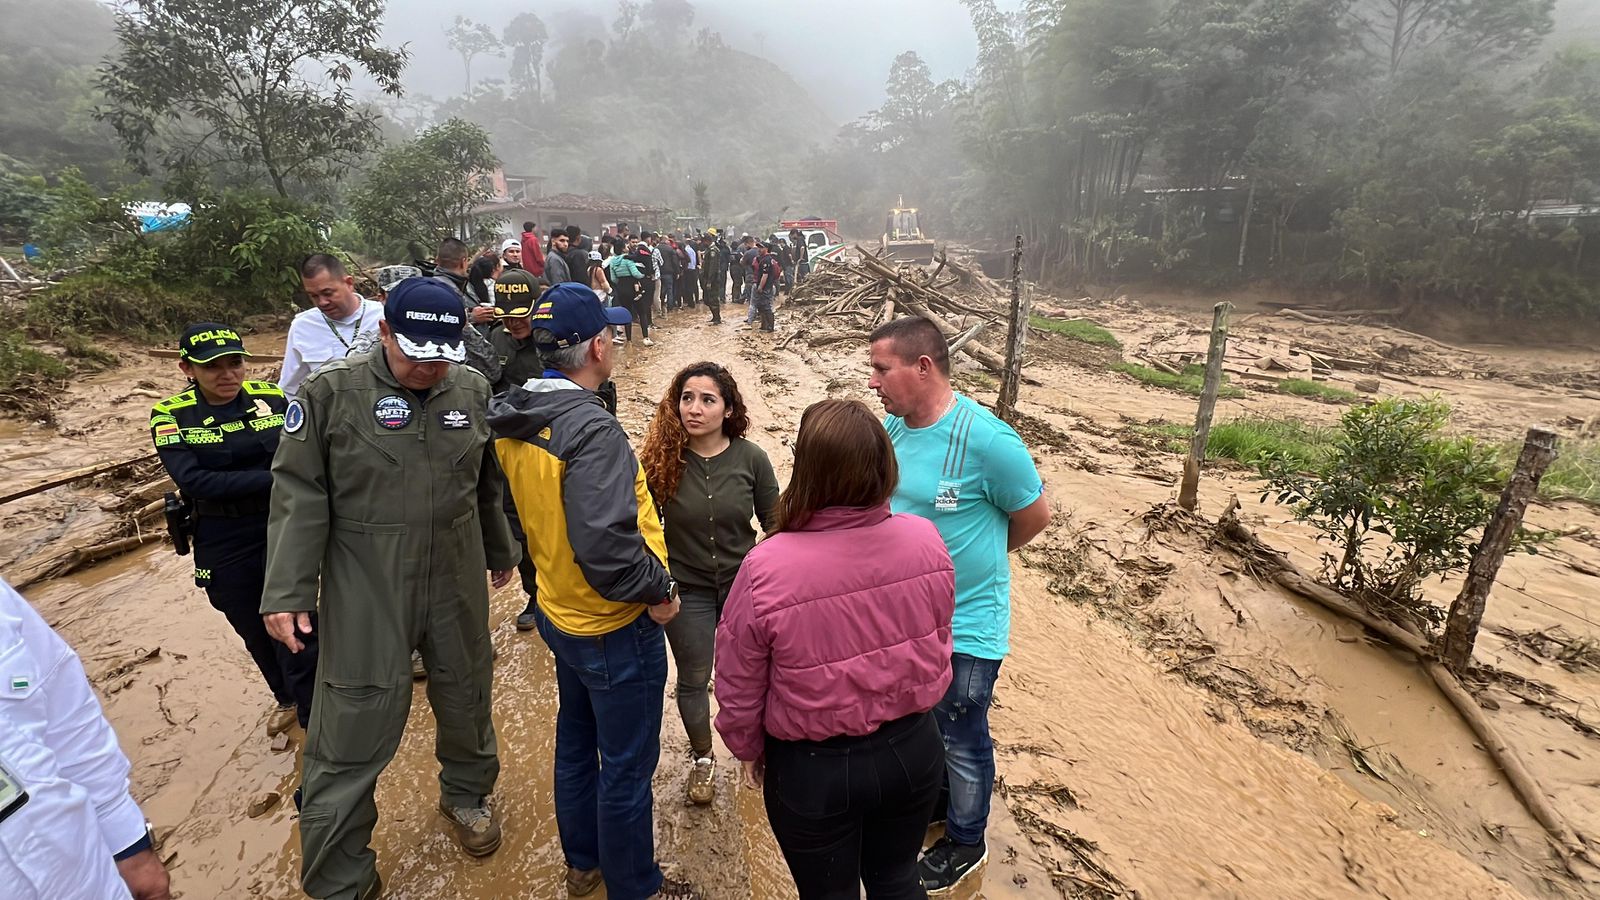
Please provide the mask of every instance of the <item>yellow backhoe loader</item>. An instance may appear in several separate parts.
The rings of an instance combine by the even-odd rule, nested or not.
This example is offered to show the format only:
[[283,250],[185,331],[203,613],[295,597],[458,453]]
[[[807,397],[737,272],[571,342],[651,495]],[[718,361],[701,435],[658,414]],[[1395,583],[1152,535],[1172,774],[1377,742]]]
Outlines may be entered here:
[[932,262],[936,248],[935,242],[925,237],[918,226],[918,209],[904,206],[902,197],[897,199],[897,207],[890,211],[881,244],[884,255],[899,261],[925,265]]

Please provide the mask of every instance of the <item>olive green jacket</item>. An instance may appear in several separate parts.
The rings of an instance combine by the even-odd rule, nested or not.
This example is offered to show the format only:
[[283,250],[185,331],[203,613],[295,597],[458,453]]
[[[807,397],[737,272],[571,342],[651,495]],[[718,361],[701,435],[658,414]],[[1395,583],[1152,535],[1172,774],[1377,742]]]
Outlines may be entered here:
[[486,570],[509,570],[522,558],[502,510],[501,481],[485,417],[491,388],[481,373],[459,364],[421,400],[389,371],[381,344],[367,353],[332,362],[308,378],[285,412],[281,441],[272,465],[273,483],[268,535],[268,566],[261,613],[316,610],[320,583],[323,616],[341,608],[387,608],[399,615],[414,615],[433,602],[476,594],[487,599]]

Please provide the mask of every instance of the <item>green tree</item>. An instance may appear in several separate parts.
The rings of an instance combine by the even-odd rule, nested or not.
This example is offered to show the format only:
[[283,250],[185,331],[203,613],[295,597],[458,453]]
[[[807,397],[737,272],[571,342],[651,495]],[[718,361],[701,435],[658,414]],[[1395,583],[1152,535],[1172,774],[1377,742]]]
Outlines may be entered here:
[[368,239],[380,244],[413,241],[432,247],[446,237],[477,232],[486,220],[473,212],[492,196],[492,189],[484,175],[501,165],[491,149],[490,137],[482,127],[454,118],[425,131],[415,139],[382,152],[363,181],[348,198],[352,217]]
[[501,38],[502,43],[511,49],[511,76],[513,84],[525,91],[531,91],[537,100],[542,97],[542,71],[545,48],[549,40],[549,34],[544,22],[535,13],[527,12],[516,16],[507,23]]
[[915,51],[906,51],[896,56],[891,65],[884,104],[872,114],[872,119],[889,144],[922,136],[937,117],[948,108],[955,87],[952,83],[937,84],[932,79],[930,69]]
[[406,53],[379,44],[383,0],[136,0],[117,13],[118,55],[104,63],[98,82],[107,102],[95,115],[115,128],[133,163],[143,170],[153,143],[168,150],[168,163],[187,161],[266,174],[277,194],[286,198],[297,187],[315,188],[337,178],[369,147],[376,130],[376,113],[356,103],[349,87],[359,68],[386,94],[399,95]]
[[651,31],[670,38],[675,38],[683,34],[693,23],[695,16],[694,6],[686,0],[647,0],[640,10],[640,18],[651,27]]
[[1495,508],[1494,496],[1486,492],[1501,475],[1493,447],[1444,434],[1451,408],[1437,398],[1418,399],[1390,398],[1345,412],[1332,453],[1306,473],[1295,460],[1270,456],[1259,465],[1267,484],[1262,500],[1272,497],[1292,509],[1297,519],[1311,525],[1338,551],[1324,556],[1325,576],[1331,585],[1394,617],[1425,626],[1438,624],[1444,613],[1419,596],[1425,579],[1466,568],[1476,547],[1474,537],[1486,525]]
[[704,180],[696,180],[692,186],[694,197],[694,206],[697,216],[704,220],[709,220],[711,213],[711,207],[709,197],[709,186]]
[[99,97],[94,85],[94,71],[102,56],[115,45],[112,11],[94,0],[54,0],[47,9],[30,0],[0,0],[0,84],[4,89],[4,102],[0,102],[0,153],[43,173],[69,166],[78,167],[92,182],[106,183],[122,159],[110,129],[92,119],[92,110]]
[[465,82],[464,93],[470,95],[472,91],[472,60],[480,55],[499,56],[503,54],[503,48],[500,40],[486,24],[479,23],[457,14],[451,28],[446,31],[449,46],[462,57]]
[[1503,59],[1520,54],[1537,45],[1552,28],[1555,0],[1358,0],[1351,9],[1354,34],[1367,52],[1385,62],[1391,75],[1399,70],[1408,55],[1444,42],[1471,55],[1492,59]]

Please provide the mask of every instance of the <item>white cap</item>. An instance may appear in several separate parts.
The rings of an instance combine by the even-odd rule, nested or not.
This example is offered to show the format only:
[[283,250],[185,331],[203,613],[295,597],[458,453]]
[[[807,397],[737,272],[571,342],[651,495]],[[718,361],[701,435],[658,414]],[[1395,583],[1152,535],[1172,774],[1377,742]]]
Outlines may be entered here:
[[521,243],[518,239],[512,238],[507,238],[502,243],[499,250],[502,254],[508,250],[514,248],[521,250]]

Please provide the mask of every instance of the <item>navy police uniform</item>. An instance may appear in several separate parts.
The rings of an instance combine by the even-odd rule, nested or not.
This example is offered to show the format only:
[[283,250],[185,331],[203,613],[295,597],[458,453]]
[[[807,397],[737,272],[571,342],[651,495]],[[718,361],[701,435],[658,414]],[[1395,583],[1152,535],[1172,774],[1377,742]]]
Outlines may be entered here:
[[[271,464],[279,441],[287,402],[284,392],[271,382],[246,380],[232,402],[213,407],[195,385],[152,406],[150,421],[152,438],[164,467],[193,509],[194,582],[205,590],[212,606],[224,614],[241,639],[280,706],[295,705],[302,728],[308,723],[317,658],[315,634],[305,636],[306,650],[295,654],[269,636],[259,612],[266,571],[267,526],[272,484]],[[184,345],[199,337],[206,346],[193,354],[188,346],[180,348],[190,362],[207,362],[227,352],[243,353],[237,333],[221,325],[186,330]]]

